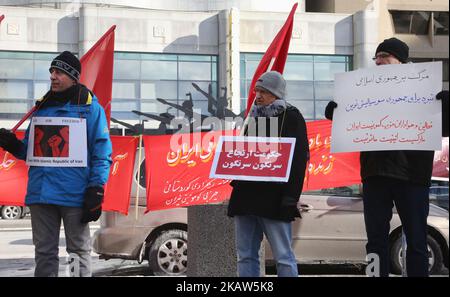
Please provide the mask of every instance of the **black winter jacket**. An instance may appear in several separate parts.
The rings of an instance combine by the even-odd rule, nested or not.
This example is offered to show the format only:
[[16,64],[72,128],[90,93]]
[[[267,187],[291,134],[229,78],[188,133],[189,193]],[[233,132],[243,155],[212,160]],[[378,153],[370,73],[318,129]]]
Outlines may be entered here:
[[[288,182],[270,182],[248,181],[241,181],[235,180],[230,183],[233,189],[229,203],[228,212],[228,216],[243,215],[253,215],[276,220],[287,221],[293,221],[296,217],[300,217],[299,211],[296,205],[299,199],[301,194],[307,161],[309,158],[309,150],[305,120],[297,108],[288,105],[287,109],[278,116],[278,129],[281,130],[281,137],[295,137],[296,141],[290,175]],[[250,136],[269,136],[269,118],[265,118],[267,130],[265,135],[247,135]],[[286,204],[286,200],[290,202],[289,208],[281,204]],[[284,112],[286,114],[282,125]]]

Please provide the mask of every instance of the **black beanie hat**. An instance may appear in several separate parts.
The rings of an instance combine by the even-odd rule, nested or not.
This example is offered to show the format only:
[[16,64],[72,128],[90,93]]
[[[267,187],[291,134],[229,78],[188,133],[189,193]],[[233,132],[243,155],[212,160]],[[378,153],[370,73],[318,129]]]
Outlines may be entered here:
[[64,72],[68,75],[73,79],[77,81],[79,80],[81,72],[81,64],[77,57],[68,51],[64,51],[53,60],[50,67],[49,72],[52,68],[56,68]]
[[386,39],[381,43],[377,47],[375,55],[380,52],[386,52],[391,54],[397,58],[400,62],[405,63],[407,62],[409,55],[409,48],[407,44],[402,41],[398,39],[393,37],[393,38]]

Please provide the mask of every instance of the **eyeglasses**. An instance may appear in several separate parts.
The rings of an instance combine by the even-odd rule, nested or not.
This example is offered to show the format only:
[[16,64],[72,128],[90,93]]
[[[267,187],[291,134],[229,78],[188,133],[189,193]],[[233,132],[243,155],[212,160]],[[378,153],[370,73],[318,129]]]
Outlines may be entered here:
[[372,58],[374,61],[379,58],[386,58],[392,55],[388,53],[380,53],[378,54],[374,57]]

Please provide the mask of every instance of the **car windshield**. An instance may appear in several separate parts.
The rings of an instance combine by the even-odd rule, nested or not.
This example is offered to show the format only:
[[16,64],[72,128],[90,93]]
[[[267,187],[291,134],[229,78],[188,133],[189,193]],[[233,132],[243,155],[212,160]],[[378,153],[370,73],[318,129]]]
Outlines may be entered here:
[[353,184],[355,185],[344,186],[338,187],[328,188],[317,190],[306,191],[301,194],[303,195],[312,195],[331,196],[352,197],[361,197],[362,189],[361,184]]
[[434,204],[438,206],[447,210],[449,209],[449,184],[448,180],[442,179],[432,179],[431,183],[430,192],[430,203]]

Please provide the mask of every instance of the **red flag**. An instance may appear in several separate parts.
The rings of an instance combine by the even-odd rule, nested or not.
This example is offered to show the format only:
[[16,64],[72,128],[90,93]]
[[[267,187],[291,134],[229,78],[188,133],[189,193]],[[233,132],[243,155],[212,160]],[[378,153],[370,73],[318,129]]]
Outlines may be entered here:
[[330,154],[331,138],[331,121],[325,120],[307,122],[307,128],[310,153],[310,159],[304,183],[303,190],[304,191],[343,186],[361,183],[360,172],[359,152]]
[[442,150],[440,151],[436,151],[434,157],[432,176],[434,177],[449,178],[449,139],[450,138],[446,137],[442,139]]
[[284,70],[285,63],[287,58],[290,41],[292,33],[293,26],[293,22],[294,14],[299,3],[295,3],[285,23],[281,29],[273,40],[266,52],[262,58],[256,70],[254,75],[250,86],[246,110],[248,114],[255,98],[254,87],[258,78],[264,73],[268,70],[272,62],[272,66],[270,70],[276,71],[282,74]]
[[104,109],[109,127],[111,108],[112,87],[114,52],[114,45],[115,35],[114,33],[116,26],[114,25],[99,39],[95,45],[91,47],[89,51],[80,59],[82,70],[80,81],[82,83],[88,88],[94,92]]
[[2,21],[5,17],[6,16],[2,15],[0,17],[0,24]]
[[[231,191],[231,186],[229,186],[229,180],[215,179],[209,178],[212,162],[214,158],[215,148],[219,137],[223,131],[216,131],[214,132],[171,135],[151,136],[144,136],[146,170],[147,208],[146,212],[155,210],[168,209],[195,205],[221,202],[229,198]],[[171,148],[171,144],[178,135],[179,138],[177,142],[179,149]],[[234,133],[230,131],[228,134]]]
[[[5,205],[24,206],[24,201],[26,193],[28,176],[28,168],[25,162],[17,159],[9,153],[0,148],[0,205]],[[22,131],[15,133],[20,140],[24,137],[24,132]]]
[[137,144],[139,139],[131,136],[111,136],[113,148],[113,156],[112,154],[113,165],[111,166],[109,178],[105,190],[105,196],[102,208],[105,211],[117,211],[127,215],[128,211],[133,177]]

